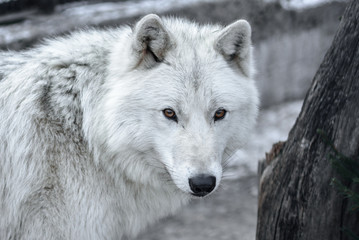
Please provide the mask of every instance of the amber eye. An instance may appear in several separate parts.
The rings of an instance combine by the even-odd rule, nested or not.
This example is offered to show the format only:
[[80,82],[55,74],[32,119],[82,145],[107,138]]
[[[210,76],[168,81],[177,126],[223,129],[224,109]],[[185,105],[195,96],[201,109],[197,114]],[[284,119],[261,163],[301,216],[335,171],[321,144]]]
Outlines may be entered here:
[[163,113],[165,117],[169,119],[177,122],[177,117],[176,113],[171,109],[167,108],[163,110]]
[[214,121],[220,120],[224,118],[227,112],[225,109],[218,109],[215,113],[214,117]]

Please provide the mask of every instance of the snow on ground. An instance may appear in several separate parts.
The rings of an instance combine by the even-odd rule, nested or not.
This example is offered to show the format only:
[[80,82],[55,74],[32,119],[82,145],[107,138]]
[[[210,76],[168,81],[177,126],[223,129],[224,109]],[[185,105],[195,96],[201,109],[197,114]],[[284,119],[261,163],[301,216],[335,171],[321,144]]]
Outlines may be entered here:
[[[65,4],[57,9],[61,10],[61,8],[67,8],[64,12],[65,15],[72,16],[80,16],[89,18],[88,21],[94,21],[93,16],[103,18],[98,20],[102,20],[102,21],[116,17],[121,13],[121,17],[129,17],[133,16],[142,15],[147,12],[163,12],[169,10],[180,8],[196,4],[212,2],[218,2],[218,0],[184,0],[180,1],[176,0],[144,0],[140,1],[111,2],[97,3],[99,4],[84,5],[80,3]],[[101,14],[106,11],[106,14]]]
[[296,0],[288,1],[285,0],[281,1],[283,8],[288,9],[302,9],[316,7],[329,2],[335,2],[333,1],[340,2],[347,2],[347,0]]
[[238,150],[229,162],[229,166],[227,170],[224,174],[225,178],[238,178],[247,176],[257,172],[258,161],[265,158],[265,153],[270,151],[273,144],[279,141],[285,141],[287,138],[290,130],[294,124],[298,115],[299,115],[303,101],[295,101],[293,102],[285,103],[262,110],[259,115],[257,126],[249,139],[246,147],[242,150]]
[[[326,3],[333,2],[346,2],[349,0],[279,0],[279,1],[284,9],[293,9],[297,10],[315,7],[322,5]],[[278,0],[262,0],[265,2],[277,2]]]
[[203,3],[223,1],[224,0],[184,0],[180,1],[174,0],[140,0],[135,1],[115,2],[105,2],[96,4],[84,2],[77,2],[59,5],[56,8],[56,12],[50,16],[45,15],[33,14],[26,19],[26,21],[16,24],[0,26],[0,44],[9,44],[13,42],[36,38],[46,36],[59,34],[71,30],[88,26],[95,26],[103,23],[112,21],[116,22],[116,20],[129,17],[133,17],[150,13],[160,13],[166,11]]

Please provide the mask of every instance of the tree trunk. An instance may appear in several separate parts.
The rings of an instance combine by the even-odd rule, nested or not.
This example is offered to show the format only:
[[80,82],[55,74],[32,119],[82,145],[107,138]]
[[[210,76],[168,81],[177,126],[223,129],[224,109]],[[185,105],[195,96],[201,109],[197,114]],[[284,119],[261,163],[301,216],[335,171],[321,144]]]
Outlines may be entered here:
[[275,239],[288,240],[301,239],[335,240],[350,239],[340,230],[344,227],[350,228],[359,235],[359,213],[348,213],[348,200],[343,198],[330,183],[332,178],[337,176],[330,163],[328,156],[332,151],[317,132],[320,128],[330,138],[338,151],[349,157],[354,157],[358,160],[359,152],[359,0],[352,0],[348,5],[334,40],[315,76],[310,89],[307,94],[300,114],[279,154],[268,165],[264,170],[260,180],[258,217],[257,228],[257,240]]

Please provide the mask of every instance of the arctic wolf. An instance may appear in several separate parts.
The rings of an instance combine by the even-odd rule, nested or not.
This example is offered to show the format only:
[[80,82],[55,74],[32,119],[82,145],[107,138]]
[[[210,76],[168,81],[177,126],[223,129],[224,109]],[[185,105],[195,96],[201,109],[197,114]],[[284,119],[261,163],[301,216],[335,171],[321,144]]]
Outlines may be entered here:
[[226,27],[211,25],[201,26],[182,19],[160,18],[156,15],[146,15],[133,28],[127,27],[111,30],[94,30],[75,33],[65,37],[49,40],[34,49],[22,52],[4,52],[0,54],[0,239],[117,239],[134,237],[150,223],[173,213],[190,199],[206,196],[215,190],[221,182],[223,166],[227,158],[245,143],[257,116],[258,95],[253,79],[251,29],[247,21],[239,20]]

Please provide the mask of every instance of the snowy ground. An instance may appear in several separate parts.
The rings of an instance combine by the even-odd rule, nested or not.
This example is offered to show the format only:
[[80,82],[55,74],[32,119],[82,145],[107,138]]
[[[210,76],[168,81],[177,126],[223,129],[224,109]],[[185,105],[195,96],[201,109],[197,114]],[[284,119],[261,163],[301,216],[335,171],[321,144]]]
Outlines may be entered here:
[[280,140],[285,140],[299,113],[302,105],[302,101],[297,101],[286,103],[267,109],[261,111],[258,121],[258,124],[252,136],[248,141],[248,146],[236,154],[232,161],[221,186],[216,192],[207,198],[199,200],[195,200],[188,206],[175,216],[169,217],[154,225],[135,240],[207,240],[211,239],[226,240],[232,240],[236,239],[245,240],[254,240],[256,228],[258,186],[257,171],[258,160],[264,158],[266,152],[270,151],[272,144]]
[[[135,16],[142,15],[147,12],[162,12],[179,8],[181,8],[195,4],[223,1],[224,0],[180,0],[182,1],[174,0],[142,0],[140,1],[109,2],[107,2],[88,5],[83,5],[83,3],[76,3],[66,4],[61,6],[56,10],[61,10],[65,9],[64,14],[71,17],[76,16],[87,17],[86,22],[96,21],[102,21],[118,17],[119,13],[123,17]],[[101,19],[94,20],[92,16],[100,17]]]
[[33,38],[52,35],[56,35],[67,31],[86,27],[87,26],[94,26],[120,19],[144,15],[150,13],[159,13],[171,10],[182,8],[196,4],[212,2],[218,2],[224,0],[184,0],[180,1],[174,0],[138,0],[136,1],[112,2],[94,3],[78,2],[63,4],[56,7],[55,13],[52,14],[50,18],[46,15],[42,15],[35,12],[26,21],[16,24],[0,26],[0,44],[9,44],[18,41],[25,41]]
[[279,1],[283,8],[288,9],[303,9],[316,7],[324,4],[330,2],[348,2],[348,0],[264,0],[264,2],[275,2]]

